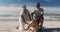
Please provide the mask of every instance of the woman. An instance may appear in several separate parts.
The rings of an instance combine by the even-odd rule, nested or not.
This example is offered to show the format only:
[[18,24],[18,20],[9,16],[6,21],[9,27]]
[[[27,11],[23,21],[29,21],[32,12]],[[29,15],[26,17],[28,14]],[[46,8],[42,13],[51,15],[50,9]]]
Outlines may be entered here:
[[[23,12],[20,13],[19,22],[20,23],[19,29],[21,30],[21,32],[24,32],[24,30],[26,26],[28,27],[29,26],[29,23],[31,19],[29,11],[27,10],[26,5],[25,5],[22,7],[23,8]],[[25,26],[25,25],[27,25]]]

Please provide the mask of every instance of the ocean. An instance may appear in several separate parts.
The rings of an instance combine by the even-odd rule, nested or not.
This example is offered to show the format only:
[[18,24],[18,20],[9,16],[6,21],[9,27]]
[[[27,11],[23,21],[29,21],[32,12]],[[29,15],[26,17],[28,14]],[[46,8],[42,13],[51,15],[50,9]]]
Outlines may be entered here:
[[[12,14],[0,14],[0,21],[4,21],[2,20],[6,21],[8,20],[11,21],[18,21],[19,19],[19,14],[14,14],[16,15]],[[49,13],[45,13],[44,16],[44,20],[55,20],[60,21],[60,14],[55,14]]]
[[50,14],[46,13],[44,15],[44,19],[47,20],[55,20],[60,21],[60,14],[48,13]]

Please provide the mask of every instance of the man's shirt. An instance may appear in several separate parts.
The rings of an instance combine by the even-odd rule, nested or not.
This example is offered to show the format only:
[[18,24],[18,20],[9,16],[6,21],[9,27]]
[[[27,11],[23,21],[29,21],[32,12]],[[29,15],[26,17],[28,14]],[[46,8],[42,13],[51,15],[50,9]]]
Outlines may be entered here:
[[39,9],[33,10],[35,11],[31,14],[33,17],[33,19],[37,19],[36,18],[38,19],[42,13],[43,14],[44,14],[44,10],[41,8]]

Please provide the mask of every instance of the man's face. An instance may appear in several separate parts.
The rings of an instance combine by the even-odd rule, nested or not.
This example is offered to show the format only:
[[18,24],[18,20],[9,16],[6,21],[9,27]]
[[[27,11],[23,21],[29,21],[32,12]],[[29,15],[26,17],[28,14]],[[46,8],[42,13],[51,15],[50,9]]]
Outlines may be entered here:
[[40,5],[38,4],[36,4],[36,8],[39,9],[40,7]]

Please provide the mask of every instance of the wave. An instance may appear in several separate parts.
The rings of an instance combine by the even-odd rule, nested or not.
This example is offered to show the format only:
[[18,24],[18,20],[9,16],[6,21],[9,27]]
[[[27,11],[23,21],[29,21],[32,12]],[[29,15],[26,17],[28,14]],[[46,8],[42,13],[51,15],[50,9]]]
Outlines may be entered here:
[[[44,20],[60,20],[60,13],[59,15],[55,14],[44,14]],[[8,19],[12,20],[16,19],[14,20],[19,19],[18,15],[0,15],[0,20],[8,20],[6,19],[10,20]]]

